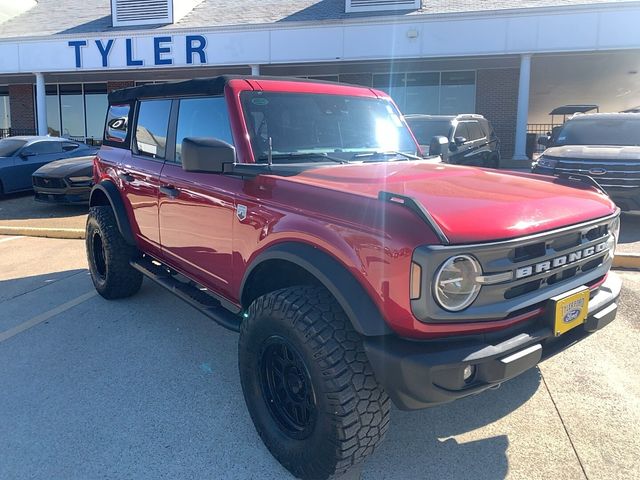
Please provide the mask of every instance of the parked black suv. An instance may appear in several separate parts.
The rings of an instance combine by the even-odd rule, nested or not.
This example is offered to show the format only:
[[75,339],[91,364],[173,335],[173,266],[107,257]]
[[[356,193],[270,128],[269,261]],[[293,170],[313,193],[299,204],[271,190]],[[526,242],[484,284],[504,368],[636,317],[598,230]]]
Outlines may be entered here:
[[[443,162],[454,164],[469,165],[498,168],[500,160],[499,141],[489,121],[481,115],[475,114],[447,115],[432,115],[417,114],[404,116],[407,122],[413,132],[425,155],[441,154]],[[437,152],[431,152],[430,144],[434,143],[442,145],[448,142],[448,148],[442,148]],[[437,139],[434,137],[446,137],[446,142],[442,139]]]
[[612,198],[623,211],[633,211],[640,212],[640,113],[597,113],[593,114],[577,114],[567,121],[556,135],[548,139],[539,139],[539,143],[546,143],[547,148],[532,166],[533,173],[552,175],[564,174],[581,174],[591,176]]

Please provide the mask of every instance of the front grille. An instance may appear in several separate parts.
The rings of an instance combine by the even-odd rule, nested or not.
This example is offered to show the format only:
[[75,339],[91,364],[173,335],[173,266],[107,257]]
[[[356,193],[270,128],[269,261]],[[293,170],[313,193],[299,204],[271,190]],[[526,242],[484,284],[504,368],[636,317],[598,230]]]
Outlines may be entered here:
[[63,179],[37,176],[33,176],[33,185],[38,187],[50,189],[65,189],[66,185]]
[[554,170],[560,173],[572,173],[592,176],[603,188],[615,188],[619,189],[636,188],[640,188],[640,161],[611,161],[597,160],[575,159],[563,159],[557,158],[558,163]]
[[[483,244],[452,246],[424,246],[415,250],[413,260],[422,266],[424,291],[420,299],[410,301],[415,317],[423,321],[474,321],[504,318],[517,311],[545,302],[550,298],[603,277],[611,266],[612,258],[610,251],[613,245],[613,236],[609,229],[610,224],[617,217],[612,216],[578,225],[517,239]],[[431,290],[437,269],[450,257],[459,254],[472,255],[479,261],[485,281],[474,303],[461,312],[446,312],[435,302]],[[503,275],[507,272],[511,272],[511,279],[505,281],[496,276],[496,284],[489,280],[492,275]]]
[[[604,246],[609,237],[608,221],[603,223],[543,236],[505,250],[496,249],[489,254],[480,253],[476,255],[483,267],[484,274],[489,276],[493,273],[499,273],[511,270],[514,274],[513,280],[499,284],[482,286],[484,291],[490,292],[493,300],[517,298],[548,286],[555,285],[590,271],[602,265],[604,261],[609,259],[609,252]],[[503,262],[506,256],[508,263]],[[523,276],[518,278],[520,272]]]

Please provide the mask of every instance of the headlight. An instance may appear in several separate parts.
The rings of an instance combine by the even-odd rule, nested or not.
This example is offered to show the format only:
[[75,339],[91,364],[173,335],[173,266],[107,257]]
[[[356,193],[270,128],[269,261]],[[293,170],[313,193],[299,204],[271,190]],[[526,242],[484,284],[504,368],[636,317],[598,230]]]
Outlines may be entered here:
[[90,176],[75,176],[73,177],[69,177],[70,182],[74,183],[83,184],[88,184],[92,182],[94,177]]
[[482,274],[482,270],[477,260],[471,256],[465,255],[457,255],[444,262],[435,275],[434,288],[434,295],[437,302],[441,307],[449,311],[461,311],[470,305],[476,298],[480,290],[481,285],[477,281],[477,277]]
[[557,165],[558,161],[554,159],[550,159],[546,157],[542,156],[538,158],[537,163],[538,166],[544,168],[555,168]]

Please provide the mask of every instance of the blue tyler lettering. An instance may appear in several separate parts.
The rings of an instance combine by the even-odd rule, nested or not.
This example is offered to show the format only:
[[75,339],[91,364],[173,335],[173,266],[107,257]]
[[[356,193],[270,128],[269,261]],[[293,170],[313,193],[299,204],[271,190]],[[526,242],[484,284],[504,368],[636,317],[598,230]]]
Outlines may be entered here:
[[82,64],[81,59],[81,53],[80,48],[86,46],[87,42],[83,40],[81,41],[69,41],[67,46],[74,47],[75,51],[75,64],[76,68],[80,68]]
[[173,63],[172,58],[162,58],[161,55],[167,53],[171,52],[171,46],[162,47],[161,44],[171,42],[171,37],[154,37],[154,65],[169,65]]
[[127,66],[139,66],[143,65],[143,60],[139,60],[133,59],[133,44],[132,39],[128,38],[126,40],[126,60]]
[[199,63],[204,64],[206,63],[206,55],[205,51],[206,43],[206,38],[201,35],[186,35],[186,64],[193,64],[193,57],[196,53],[199,57]]
[[108,56],[111,49],[114,43],[114,39],[109,39],[105,47],[100,40],[95,40],[96,45],[101,54],[102,60],[102,66],[107,68],[108,64]]

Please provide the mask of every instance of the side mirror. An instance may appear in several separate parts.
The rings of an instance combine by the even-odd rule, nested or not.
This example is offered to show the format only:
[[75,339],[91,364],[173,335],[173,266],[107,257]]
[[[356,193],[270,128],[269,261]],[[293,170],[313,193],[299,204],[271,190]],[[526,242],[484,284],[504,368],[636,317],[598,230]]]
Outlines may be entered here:
[[455,144],[458,146],[459,146],[467,142],[467,138],[460,136],[456,136],[454,139]]
[[189,172],[214,173],[222,173],[224,170],[224,164],[233,164],[236,160],[236,154],[235,147],[221,140],[208,137],[188,137],[183,139],[182,144],[182,169]]
[[429,156],[440,156],[444,162],[448,154],[449,148],[449,140],[444,136],[434,136],[431,140],[429,146]]
[[548,146],[550,138],[551,137],[545,136],[540,136],[537,140],[537,144],[543,146]]
[[30,157],[36,155],[34,152],[30,151],[23,151],[18,155],[24,160],[25,160]]

